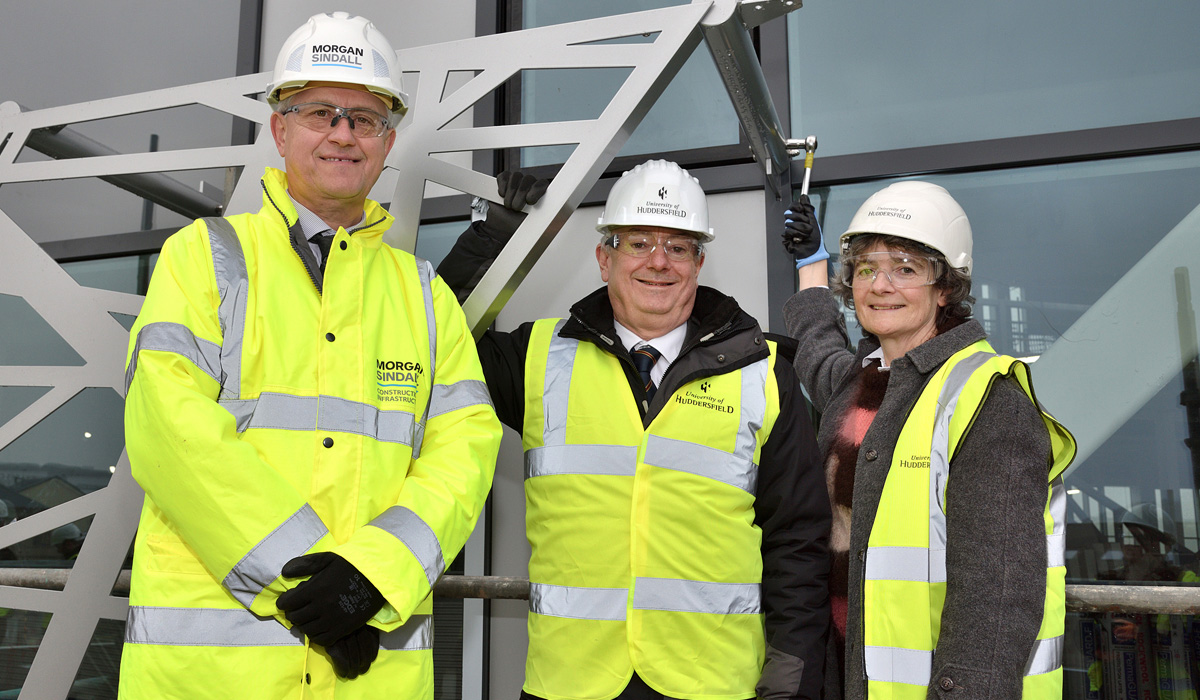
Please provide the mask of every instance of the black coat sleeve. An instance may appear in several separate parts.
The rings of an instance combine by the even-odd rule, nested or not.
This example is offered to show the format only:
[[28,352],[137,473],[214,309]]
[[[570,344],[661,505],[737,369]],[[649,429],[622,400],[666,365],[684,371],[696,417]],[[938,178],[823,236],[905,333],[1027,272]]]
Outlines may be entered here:
[[523,428],[525,359],[533,326],[533,322],[527,322],[511,332],[488,330],[477,342],[477,348],[484,375],[495,410],[501,422],[520,433]]
[[502,233],[498,233],[479,220],[471,224],[457,240],[449,252],[437,268],[437,272],[454,292],[460,304],[464,302],[477,285],[501,251],[508,239]]
[[819,698],[823,684],[825,642],[829,620],[828,579],[830,562],[828,540],[831,518],[822,465],[806,403],[790,363],[778,358],[775,368],[780,400],[780,414],[761,453],[755,507],[755,521],[762,531],[763,582],[762,591],[768,656],[758,688],[759,698]]

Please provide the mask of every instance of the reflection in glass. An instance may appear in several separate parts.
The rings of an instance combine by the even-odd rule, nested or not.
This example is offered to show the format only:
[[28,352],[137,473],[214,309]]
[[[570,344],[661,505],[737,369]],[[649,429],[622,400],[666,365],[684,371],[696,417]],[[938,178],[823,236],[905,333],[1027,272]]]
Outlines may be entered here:
[[792,135],[818,134],[823,155],[839,155],[1200,117],[1200,54],[1195,45],[1195,27],[1200,26],[1200,3],[1156,3],[1152,12],[1139,4],[1110,5],[1102,12],[1083,12],[1070,3],[1012,0],[999,9],[989,3],[809,3],[787,16]]
[[0,328],[5,330],[0,336],[0,365],[43,366],[80,366],[86,363],[70,346],[22,297],[0,294]]
[[100,619],[93,635],[70,691],[70,697],[82,700],[102,700],[116,697],[124,630],[124,621]]
[[[702,42],[685,63],[618,154],[622,156],[648,154],[735,144],[739,143],[739,122],[707,46]],[[532,123],[569,119],[589,118],[603,110],[609,98],[619,87],[628,69],[540,71],[534,80],[524,79],[521,90],[521,123]],[[523,0],[523,27],[529,28],[684,4],[678,0],[611,0],[607,2],[562,2],[558,0]],[[571,146],[522,150],[522,167],[561,163],[571,154]]]
[[61,263],[61,267],[77,282],[83,286],[119,292],[144,295],[158,257],[156,253]]
[[10,695],[4,691],[17,691],[22,687],[50,620],[50,614],[42,612],[0,608],[0,692],[6,697],[17,697],[15,692]]

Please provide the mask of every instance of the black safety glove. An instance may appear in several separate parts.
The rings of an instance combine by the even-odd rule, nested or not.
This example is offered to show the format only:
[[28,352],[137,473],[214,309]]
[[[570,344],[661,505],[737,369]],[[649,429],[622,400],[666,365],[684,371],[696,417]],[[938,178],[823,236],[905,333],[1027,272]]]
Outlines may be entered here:
[[378,655],[380,636],[379,630],[369,625],[365,625],[325,648],[333,664],[335,672],[340,678],[353,679],[367,671]]
[[283,566],[281,573],[286,578],[311,577],[278,597],[277,606],[289,621],[316,644],[327,647],[361,627],[379,611],[385,603],[385,599],[375,586],[352,565],[343,558],[331,552],[321,552],[293,558]]
[[488,207],[486,218],[481,225],[485,233],[500,242],[506,242],[515,232],[527,215],[522,211],[526,205],[536,204],[544,195],[550,183],[548,179],[538,179],[524,172],[518,171],[502,171],[497,177],[497,192],[503,202],[503,206],[492,204]]
[[785,213],[785,220],[782,238],[784,247],[796,260],[796,268],[818,261],[828,259],[829,255],[824,247],[820,227],[815,216],[815,212],[807,194],[799,196]]

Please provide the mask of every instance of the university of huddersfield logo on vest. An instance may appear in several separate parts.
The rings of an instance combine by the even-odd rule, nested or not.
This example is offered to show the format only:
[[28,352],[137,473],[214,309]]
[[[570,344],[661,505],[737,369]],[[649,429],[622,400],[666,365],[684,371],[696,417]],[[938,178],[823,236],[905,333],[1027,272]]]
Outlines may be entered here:
[[917,469],[930,469],[930,458],[927,454],[923,456],[915,456],[911,459],[901,458],[898,462],[898,466],[902,468]]
[[423,369],[420,362],[407,360],[392,360],[376,359],[376,373],[378,397],[380,403],[403,403],[415,407],[419,386],[419,382]]
[[675,394],[672,400],[678,404],[686,406],[693,406],[722,413],[733,413],[735,409],[734,402],[728,401],[726,397],[715,395],[716,388],[712,379],[706,379],[686,386]]

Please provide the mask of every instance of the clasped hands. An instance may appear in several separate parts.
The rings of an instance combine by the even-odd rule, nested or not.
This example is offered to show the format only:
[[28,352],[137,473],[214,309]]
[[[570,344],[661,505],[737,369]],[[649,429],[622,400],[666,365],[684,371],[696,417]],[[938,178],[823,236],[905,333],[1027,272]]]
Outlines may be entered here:
[[277,607],[289,621],[314,643],[325,648],[338,676],[351,680],[366,672],[377,656],[379,647],[379,629],[366,624],[384,605],[385,599],[375,586],[350,563],[340,556],[331,552],[320,552],[293,558],[280,571],[284,578],[310,577],[278,598]]

